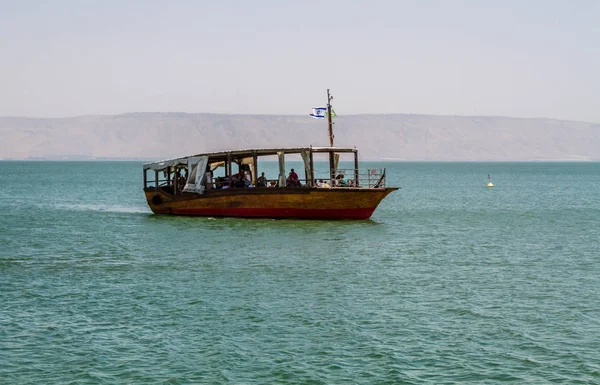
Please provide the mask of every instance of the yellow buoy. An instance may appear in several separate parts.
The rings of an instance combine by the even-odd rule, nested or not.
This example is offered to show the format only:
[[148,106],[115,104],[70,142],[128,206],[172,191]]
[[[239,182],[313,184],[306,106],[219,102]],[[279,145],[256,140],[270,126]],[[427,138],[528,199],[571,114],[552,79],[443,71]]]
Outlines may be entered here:
[[488,184],[485,186],[489,188],[494,187],[494,186],[491,181],[491,177],[488,173]]
[[486,187],[490,188],[488,187],[494,187],[494,185],[490,182],[489,182]]

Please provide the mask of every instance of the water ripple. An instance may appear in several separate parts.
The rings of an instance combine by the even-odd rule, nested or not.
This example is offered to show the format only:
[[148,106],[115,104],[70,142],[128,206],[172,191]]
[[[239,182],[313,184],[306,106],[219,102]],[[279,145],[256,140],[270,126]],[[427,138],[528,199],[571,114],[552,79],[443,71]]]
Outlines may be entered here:
[[[346,222],[169,217],[149,215],[140,187],[138,163],[31,163],[22,166],[47,188],[43,193],[18,186],[12,168],[0,162],[0,175],[7,184],[0,194],[7,207],[0,217],[0,285],[2,296],[0,323],[0,377],[7,384],[72,383],[262,384],[267,383],[304,384],[358,383],[371,384],[553,383],[585,384],[600,383],[600,311],[598,307],[600,264],[597,186],[600,181],[598,165],[388,164],[391,181],[404,187],[385,200],[370,221]],[[487,176],[489,167],[496,167],[498,190],[482,189],[477,178]],[[89,190],[66,189],[64,167]],[[534,186],[528,183],[532,174],[547,177]],[[15,191],[27,192],[11,200]],[[560,195],[552,187],[563,186]]]

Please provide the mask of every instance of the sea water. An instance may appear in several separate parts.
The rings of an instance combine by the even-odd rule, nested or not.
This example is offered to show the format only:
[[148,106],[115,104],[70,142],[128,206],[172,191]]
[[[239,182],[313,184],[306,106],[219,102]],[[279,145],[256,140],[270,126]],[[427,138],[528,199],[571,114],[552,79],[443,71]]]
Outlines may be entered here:
[[[208,383],[213,384],[379,384],[548,383],[591,384],[600,382],[600,163],[366,163],[364,167],[386,167],[388,185],[403,187],[386,198],[369,221],[329,221],[175,217],[151,215],[142,192],[141,162],[80,162],[0,161],[0,384]],[[495,188],[486,188],[489,173]]]

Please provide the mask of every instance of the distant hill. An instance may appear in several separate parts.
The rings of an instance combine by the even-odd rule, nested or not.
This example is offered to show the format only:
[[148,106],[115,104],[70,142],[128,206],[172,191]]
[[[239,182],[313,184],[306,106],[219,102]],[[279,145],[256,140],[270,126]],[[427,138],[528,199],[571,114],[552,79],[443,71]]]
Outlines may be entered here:
[[[218,150],[255,147],[328,146],[326,121],[312,119],[308,116],[201,114],[175,113],[129,113],[112,116],[85,116],[65,118],[42,118],[0,117],[0,159],[161,159]],[[334,120],[335,146],[357,146],[363,159],[426,161],[506,161],[545,160],[600,160],[600,124],[546,119],[529,119],[497,117],[439,116],[400,114],[341,116]]]

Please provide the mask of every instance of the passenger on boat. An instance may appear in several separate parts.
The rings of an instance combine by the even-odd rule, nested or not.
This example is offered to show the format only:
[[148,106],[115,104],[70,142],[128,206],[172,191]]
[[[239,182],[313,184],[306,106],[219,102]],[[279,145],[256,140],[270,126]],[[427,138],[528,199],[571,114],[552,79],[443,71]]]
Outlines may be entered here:
[[244,187],[246,186],[245,179],[241,176],[238,174],[236,177],[234,174],[233,179],[233,187],[240,188]]
[[268,187],[272,188],[276,187],[276,181],[272,180],[271,182],[270,180],[270,183]]
[[348,184],[343,174],[338,174],[335,179],[336,186],[339,187],[348,187]]
[[184,186],[185,187],[187,179],[187,170],[185,170],[185,176],[182,176],[180,172],[178,171],[177,170],[176,177],[177,185],[177,189],[179,192],[183,191]]
[[292,168],[287,179],[286,180],[286,185],[291,186],[300,186],[300,182],[297,173],[296,174],[293,168]]
[[248,171],[243,171],[242,175],[243,175],[246,182],[247,187],[248,186],[252,184],[252,180],[251,171],[247,170]]
[[211,172],[207,172],[205,173],[206,183],[206,189],[209,190],[213,189],[214,187],[212,176],[214,174]]
[[250,185],[252,179],[251,172],[248,165],[241,165],[240,168],[239,172],[231,176],[235,180],[240,180],[247,179]]
[[321,179],[319,182],[319,186],[317,187],[325,188],[329,188],[331,187],[328,183]]
[[262,172],[260,177],[257,180],[257,187],[265,187],[267,186],[267,182],[264,171]]

